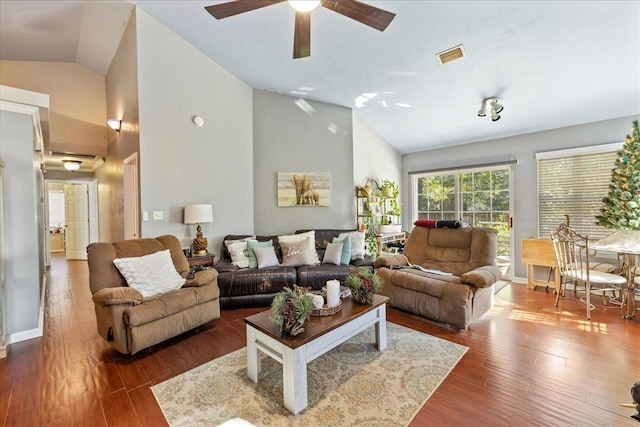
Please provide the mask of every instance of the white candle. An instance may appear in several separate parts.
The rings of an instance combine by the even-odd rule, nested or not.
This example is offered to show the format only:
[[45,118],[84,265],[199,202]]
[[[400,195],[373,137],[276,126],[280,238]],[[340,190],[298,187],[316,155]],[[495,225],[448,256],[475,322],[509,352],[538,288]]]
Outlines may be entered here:
[[330,280],[326,282],[327,294],[327,307],[333,307],[339,305],[340,295],[340,282],[337,280]]
[[324,303],[324,298],[320,295],[313,295],[313,304],[316,309],[320,309],[323,307]]

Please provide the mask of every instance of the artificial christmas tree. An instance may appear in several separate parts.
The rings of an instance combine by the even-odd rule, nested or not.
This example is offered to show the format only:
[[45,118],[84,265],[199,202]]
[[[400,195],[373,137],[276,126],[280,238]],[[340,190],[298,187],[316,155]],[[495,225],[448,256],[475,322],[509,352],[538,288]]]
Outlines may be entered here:
[[616,160],[615,166],[612,170],[612,176],[608,194],[603,200],[604,205],[596,217],[596,224],[609,228],[620,229],[640,230],[640,130],[639,123],[636,119],[633,123],[631,135],[627,135],[625,143]]

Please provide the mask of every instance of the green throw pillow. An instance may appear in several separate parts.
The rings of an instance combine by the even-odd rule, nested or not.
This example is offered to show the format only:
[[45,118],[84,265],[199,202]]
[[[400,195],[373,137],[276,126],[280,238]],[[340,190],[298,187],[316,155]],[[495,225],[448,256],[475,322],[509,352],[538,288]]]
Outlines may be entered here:
[[247,240],[247,250],[249,258],[249,268],[258,268],[258,263],[257,258],[253,249],[255,247],[268,247],[273,246],[273,241],[271,240],[265,242],[261,242],[256,240]]
[[352,245],[350,238],[347,236],[342,239],[338,239],[337,237],[333,239],[332,243],[343,243],[341,258],[341,265],[349,265],[351,260]]

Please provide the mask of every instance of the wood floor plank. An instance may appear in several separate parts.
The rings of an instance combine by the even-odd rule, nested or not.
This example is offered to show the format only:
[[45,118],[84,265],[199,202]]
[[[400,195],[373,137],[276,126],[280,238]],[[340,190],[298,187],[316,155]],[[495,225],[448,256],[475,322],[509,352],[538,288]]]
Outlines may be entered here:
[[100,398],[104,411],[105,417],[109,426],[136,427],[142,426],[126,390],[123,389]]
[[[554,294],[543,288],[529,291],[525,285],[510,284],[496,295],[494,308],[466,330],[461,331],[389,307],[387,320],[470,348],[466,354],[420,410],[412,422],[412,427],[469,425],[476,426],[638,426],[630,417],[634,410],[617,405],[631,402],[629,390],[634,381],[640,380],[640,361],[637,344],[640,340],[640,315],[634,320],[622,319],[619,308],[598,306],[592,313],[592,321],[586,321],[584,306],[572,291],[554,308]],[[43,337],[10,345],[7,358],[0,360],[0,426],[65,425],[98,427],[127,425],[148,426],[167,425],[149,387],[244,346],[246,341],[244,318],[269,307],[223,309],[219,319],[132,356],[118,353],[96,333],[93,304],[88,284],[88,269],[85,261],[68,261],[54,255],[47,289]]]
[[146,427],[160,427],[168,425],[160,408],[148,384],[138,388],[129,392],[129,396],[136,411],[141,424]]
[[87,392],[71,397],[70,401],[72,414],[73,425],[102,426],[106,426],[106,422],[101,402],[96,392],[94,391],[87,391]]

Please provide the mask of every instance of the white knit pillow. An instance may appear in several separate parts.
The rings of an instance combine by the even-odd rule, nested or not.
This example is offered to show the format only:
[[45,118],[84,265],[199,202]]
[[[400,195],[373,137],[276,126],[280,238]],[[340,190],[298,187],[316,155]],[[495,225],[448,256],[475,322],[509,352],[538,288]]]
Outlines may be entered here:
[[170,252],[168,249],[163,251],[159,251],[145,256],[125,258],[115,258],[113,262],[125,279],[129,287],[136,289],[146,298],[158,294],[181,288],[184,284],[186,280],[179,275],[171,259]]
[[256,239],[256,235],[252,235],[241,239],[229,240],[225,240],[224,243],[231,258],[233,264],[240,268],[248,268],[249,264],[249,257],[247,248],[246,244],[248,240]]
[[244,241],[231,241],[233,242],[225,241],[225,242],[233,264],[240,268],[249,268],[249,257],[247,247],[247,241],[243,240]]

